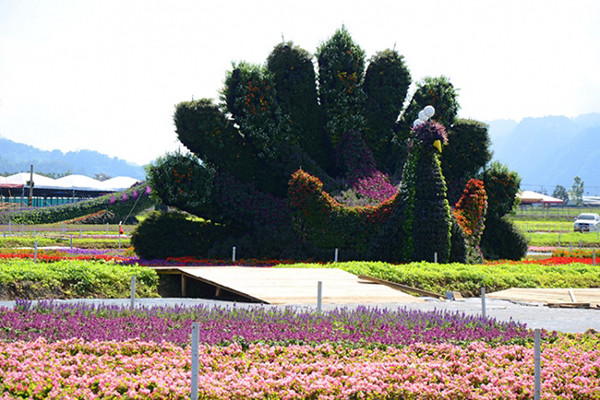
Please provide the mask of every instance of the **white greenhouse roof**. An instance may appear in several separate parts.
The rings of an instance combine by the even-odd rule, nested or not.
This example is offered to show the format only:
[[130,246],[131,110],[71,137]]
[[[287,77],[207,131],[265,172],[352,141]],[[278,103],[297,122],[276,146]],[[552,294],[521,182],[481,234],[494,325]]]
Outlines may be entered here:
[[518,193],[517,195],[521,200],[521,204],[527,204],[538,203],[546,205],[547,204],[563,204],[563,200],[554,197],[532,191],[524,190]]
[[[97,191],[105,191],[109,192],[116,191],[121,191],[129,188],[134,184],[141,181],[130,177],[116,177],[105,181],[101,181],[82,175],[69,175],[58,179],[54,179],[33,173],[34,189],[65,189]],[[30,180],[30,173],[26,172],[22,172],[6,177],[5,182],[9,183],[23,185],[28,188],[27,182]]]

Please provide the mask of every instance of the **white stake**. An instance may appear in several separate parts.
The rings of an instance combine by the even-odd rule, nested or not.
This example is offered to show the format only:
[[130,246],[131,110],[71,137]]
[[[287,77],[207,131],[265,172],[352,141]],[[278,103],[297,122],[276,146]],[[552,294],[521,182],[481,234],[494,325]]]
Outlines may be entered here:
[[34,249],[35,247],[34,256],[34,261],[37,262],[38,245],[38,241],[36,237],[35,241],[35,245]]
[[436,263],[437,265],[438,261],[438,253],[436,252],[434,252],[434,263]]
[[235,263],[236,257],[236,248],[237,247],[233,246],[232,251],[232,262]]
[[108,236],[109,232],[109,223],[107,223],[106,228],[106,233]]
[[191,400],[198,400],[198,385],[199,363],[199,323],[195,321],[192,325],[192,350],[191,354],[192,358],[191,363],[191,376],[192,380],[191,385]]
[[322,310],[322,281],[318,281],[317,300],[317,311],[319,314]]
[[338,260],[338,248],[335,248],[334,257],[334,262],[336,262],[337,264]]
[[534,399],[537,400],[541,399],[541,332],[539,328],[534,330],[534,379],[535,383],[534,392]]
[[62,228],[63,234],[66,234],[66,229],[65,222],[62,223]]
[[135,304],[135,289],[136,279],[135,275],[131,277],[131,307],[134,308]]
[[12,235],[12,225],[10,220],[9,223],[9,236]]
[[596,251],[597,250],[593,249],[593,265],[596,265]]
[[482,311],[482,315],[485,319],[486,317],[486,308],[485,287],[482,287],[481,290]]

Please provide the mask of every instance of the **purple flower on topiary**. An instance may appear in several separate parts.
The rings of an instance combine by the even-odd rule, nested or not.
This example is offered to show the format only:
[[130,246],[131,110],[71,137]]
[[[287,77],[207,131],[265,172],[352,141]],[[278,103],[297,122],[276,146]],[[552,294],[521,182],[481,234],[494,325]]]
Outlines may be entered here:
[[109,205],[111,205],[115,204],[115,198],[114,194],[112,195],[111,196],[109,201]]
[[135,199],[139,198],[138,197],[138,193],[136,189],[134,189],[132,194],[132,198]]
[[151,190],[150,186],[146,186],[145,193],[146,195],[150,195],[151,191]]
[[127,193],[125,192],[123,192],[122,198],[121,200],[122,202],[126,202],[128,199]]
[[428,121],[414,128],[412,128],[414,132],[416,138],[425,144],[432,144],[436,140],[440,140],[443,145],[448,144],[447,134],[446,130],[444,126],[438,123]]

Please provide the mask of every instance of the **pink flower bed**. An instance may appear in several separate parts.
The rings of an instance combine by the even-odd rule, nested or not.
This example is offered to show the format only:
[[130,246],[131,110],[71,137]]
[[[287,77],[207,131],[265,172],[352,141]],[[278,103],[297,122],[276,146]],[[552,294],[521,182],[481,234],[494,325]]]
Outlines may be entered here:
[[[238,342],[224,347],[200,345],[199,398],[213,399],[230,398],[332,399],[337,398],[429,398],[512,399],[533,397],[533,349],[517,345],[491,346],[480,341],[463,346],[448,344],[419,344],[381,349],[354,348],[331,344],[312,346],[270,346],[254,343],[243,348]],[[0,396],[5,399],[22,398],[141,398],[179,399],[190,398],[191,350],[165,342],[159,343],[134,340],[119,342],[69,340],[50,343],[43,338],[32,342],[0,343]],[[576,342],[565,336],[560,340],[542,345],[542,398],[600,399],[600,353],[595,342]]]

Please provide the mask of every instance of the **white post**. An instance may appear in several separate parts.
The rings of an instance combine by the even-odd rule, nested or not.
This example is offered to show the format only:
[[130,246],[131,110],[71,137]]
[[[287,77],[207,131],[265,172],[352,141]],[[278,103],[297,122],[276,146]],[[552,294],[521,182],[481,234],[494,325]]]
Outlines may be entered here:
[[199,363],[199,323],[195,322],[192,325],[192,347],[191,358],[192,356],[191,365],[191,376],[192,380],[191,385],[191,400],[198,400],[198,385]]
[[10,220],[9,222],[9,236],[13,235],[12,234],[12,225]]
[[109,223],[107,223],[106,228],[106,233],[108,236],[109,232]]
[[436,252],[434,252],[434,263],[436,263],[437,265],[438,261],[438,253]]
[[33,235],[35,238],[36,234],[36,226],[34,223],[33,228]]
[[65,222],[62,223],[62,228],[63,234],[66,234],[66,229]]
[[136,279],[135,275],[131,277],[131,298],[130,296],[131,305],[132,309],[135,305],[135,285]]
[[334,257],[334,262],[336,262],[337,264],[338,260],[338,248],[335,248]]
[[236,248],[237,247],[233,246],[232,251],[232,262],[235,263],[236,257]]
[[537,400],[541,399],[541,332],[539,328],[534,330],[534,379],[535,383],[534,390],[534,399]]
[[38,241],[36,237],[35,241],[34,252],[34,261],[37,262],[38,245]]
[[79,238],[83,237],[82,236],[82,229],[80,226],[79,234]]
[[317,311],[319,314],[322,310],[322,281],[318,281],[317,300]]
[[593,265],[596,265],[596,251],[597,250],[593,249]]
[[579,245],[579,249],[583,248],[582,247],[582,241],[580,238]]
[[559,230],[558,241],[558,245],[560,248],[561,237],[561,233]]
[[486,317],[486,308],[485,287],[482,287],[481,290],[482,311],[482,315],[485,319]]
[[74,247],[73,246],[73,237],[74,236],[70,235],[70,248]]

